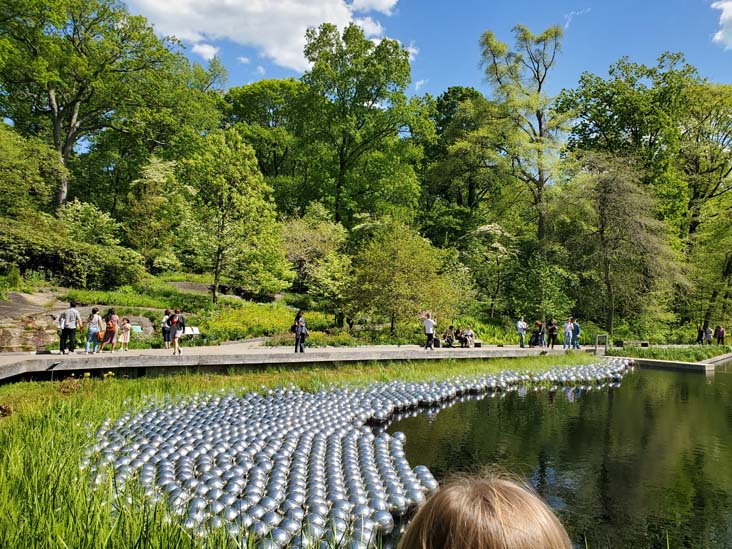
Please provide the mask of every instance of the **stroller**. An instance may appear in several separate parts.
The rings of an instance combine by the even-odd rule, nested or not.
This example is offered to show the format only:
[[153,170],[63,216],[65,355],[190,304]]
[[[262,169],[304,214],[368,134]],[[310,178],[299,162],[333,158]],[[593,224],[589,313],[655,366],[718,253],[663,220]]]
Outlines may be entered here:
[[529,347],[533,347],[540,346],[541,344],[541,331],[538,329],[536,329],[532,331],[531,336],[529,342]]

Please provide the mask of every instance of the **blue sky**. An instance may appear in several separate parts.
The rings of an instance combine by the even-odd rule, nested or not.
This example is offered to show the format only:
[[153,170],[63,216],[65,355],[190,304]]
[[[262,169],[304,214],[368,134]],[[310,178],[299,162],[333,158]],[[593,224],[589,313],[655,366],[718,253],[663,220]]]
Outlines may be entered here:
[[550,92],[575,86],[583,70],[606,76],[609,66],[625,55],[633,61],[652,64],[663,51],[679,51],[710,80],[727,83],[732,82],[732,0],[547,0],[543,1],[515,0],[451,1],[419,0],[128,0],[130,11],[147,16],[155,25],[159,33],[178,36],[186,46],[187,55],[198,63],[217,54],[229,71],[228,86],[237,86],[265,78],[298,77],[307,67],[302,52],[304,29],[323,21],[333,22],[341,26],[356,20],[372,38],[386,37],[398,40],[412,52],[412,83],[409,94],[428,92],[436,96],[452,85],[472,86],[488,93],[480,65],[479,38],[483,31],[490,29],[502,40],[512,42],[511,27],[521,22],[537,33],[554,23],[564,27],[563,50],[550,83]]

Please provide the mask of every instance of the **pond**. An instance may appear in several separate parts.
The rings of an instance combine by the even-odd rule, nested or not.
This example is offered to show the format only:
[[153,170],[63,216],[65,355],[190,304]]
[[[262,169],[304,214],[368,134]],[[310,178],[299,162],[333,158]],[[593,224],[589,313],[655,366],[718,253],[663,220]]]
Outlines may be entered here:
[[720,372],[709,378],[702,374],[638,370],[623,379],[622,386],[580,391],[538,392],[522,390],[499,396],[459,402],[438,412],[434,410],[396,421],[387,428],[390,433],[400,431],[406,434],[405,453],[411,465],[426,465],[439,481],[452,473],[474,472],[487,465],[525,477],[557,512],[577,547],[732,547],[732,373]]

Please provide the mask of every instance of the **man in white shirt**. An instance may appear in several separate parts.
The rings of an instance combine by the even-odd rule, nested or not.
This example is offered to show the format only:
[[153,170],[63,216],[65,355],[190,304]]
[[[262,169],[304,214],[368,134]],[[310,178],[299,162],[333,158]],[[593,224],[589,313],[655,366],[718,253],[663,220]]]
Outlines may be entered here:
[[431,313],[427,313],[424,321],[423,322],[424,330],[426,337],[425,349],[433,349],[434,331],[436,323],[431,317]]
[[71,354],[75,353],[76,337],[76,330],[82,326],[82,320],[79,312],[76,308],[76,302],[71,300],[69,308],[62,313],[59,319],[59,327],[61,328],[60,345],[61,354],[65,354],[68,341],[68,347]]
[[528,327],[524,320],[524,316],[521,316],[516,326],[520,339],[520,347],[524,349],[525,343],[525,333]]

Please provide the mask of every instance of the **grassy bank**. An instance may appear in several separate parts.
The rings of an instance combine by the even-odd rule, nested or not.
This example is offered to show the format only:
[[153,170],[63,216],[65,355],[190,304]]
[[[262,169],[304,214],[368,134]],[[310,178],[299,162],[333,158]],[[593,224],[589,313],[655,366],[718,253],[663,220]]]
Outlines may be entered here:
[[[185,375],[155,378],[119,379],[112,376],[105,379],[67,379],[61,382],[21,383],[0,387],[0,417],[0,445],[0,472],[0,547],[173,547],[204,547],[204,542],[168,519],[164,507],[143,500],[139,494],[129,491],[114,499],[113,485],[102,485],[92,492],[86,472],[78,469],[84,450],[92,440],[91,435],[105,419],[136,411],[152,399],[166,396],[225,390],[244,392],[291,382],[305,390],[315,390],[325,384],[366,384],[374,381],[442,379],[457,375],[475,375],[507,369],[540,371],[559,365],[586,363],[592,358],[584,354],[570,354],[566,356],[508,360],[392,363],[297,369],[268,369],[244,374],[232,372],[228,375]],[[205,546],[226,546],[209,539]]]
[[624,356],[629,357],[688,362],[697,362],[732,352],[732,346],[716,345],[709,345],[705,346],[697,345],[691,345],[686,347],[640,347],[630,346],[622,348],[609,348],[607,352],[607,356]]

